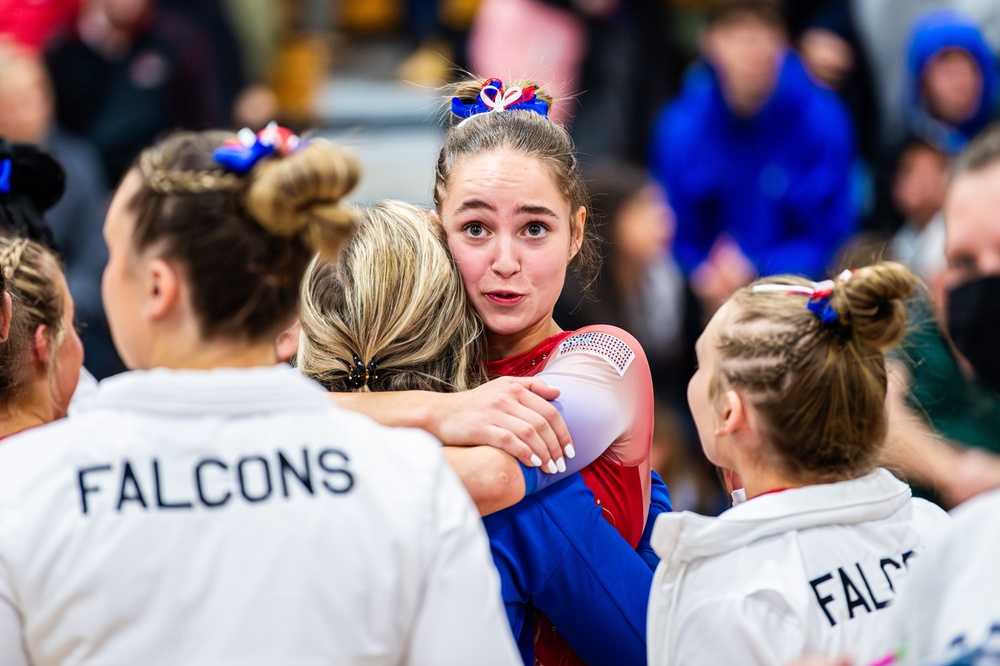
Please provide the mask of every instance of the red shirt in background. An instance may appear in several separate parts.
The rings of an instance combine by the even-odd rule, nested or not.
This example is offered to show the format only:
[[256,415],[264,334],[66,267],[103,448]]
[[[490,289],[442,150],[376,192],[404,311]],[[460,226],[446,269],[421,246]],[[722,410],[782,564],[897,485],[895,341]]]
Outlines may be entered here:
[[16,43],[32,53],[39,53],[44,49],[49,39],[61,29],[72,24],[80,11],[80,0],[0,0],[0,35],[13,39]]

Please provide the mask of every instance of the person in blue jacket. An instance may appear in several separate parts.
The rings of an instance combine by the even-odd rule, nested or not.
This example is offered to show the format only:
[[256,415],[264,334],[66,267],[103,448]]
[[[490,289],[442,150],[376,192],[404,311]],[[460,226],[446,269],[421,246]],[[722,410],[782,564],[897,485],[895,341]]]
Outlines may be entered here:
[[655,568],[659,561],[649,541],[658,515],[672,510],[667,487],[654,470],[649,511],[644,532],[635,552],[617,533],[594,504],[593,494],[578,472],[520,501],[514,507],[483,517],[501,582],[501,594],[524,664],[533,664],[534,637],[533,610],[541,609],[580,658],[588,664],[645,664],[647,606]]
[[909,130],[917,137],[952,155],[957,154],[975,135],[1000,114],[1000,64],[975,21],[961,12],[949,9],[930,12],[915,23],[910,40],[907,63],[907,87],[904,104]]
[[675,255],[698,297],[713,310],[756,276],[790,272],[817,279],[825,274],[834,253],[855,228],[856,218],[851,193],[851,171],[855,153],[854,131],[849,116],[836,95],[814,83],[787,44],[779,3],[762,0],[725,0],[711,14],[702,41],[704,60],[687,75],[680,95],[663,109],[654,126],[650,153],[651,169],[666,188],[677,219]]

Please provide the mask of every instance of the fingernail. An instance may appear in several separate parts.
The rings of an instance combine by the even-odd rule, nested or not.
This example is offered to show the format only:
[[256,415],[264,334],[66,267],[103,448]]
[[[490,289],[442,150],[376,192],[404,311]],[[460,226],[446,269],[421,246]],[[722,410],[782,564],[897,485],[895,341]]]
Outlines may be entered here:
[[547,469],[549,473],[553,474],[557,473],[558,469],[554,461],[550,460],[549,460],[547,464]]
[[534,467],[539,467],[543,464],[541,460],[536,454],[532,454],[530,461]]
[[576,454],[574,446],[572,444],[568,444],[564,449],[565,456],[570,459],[574,458]]
[[557,467],[559,472],[565,472],[566,470],[566,465],[565,461],[563,457],[560,457],[556,462]]

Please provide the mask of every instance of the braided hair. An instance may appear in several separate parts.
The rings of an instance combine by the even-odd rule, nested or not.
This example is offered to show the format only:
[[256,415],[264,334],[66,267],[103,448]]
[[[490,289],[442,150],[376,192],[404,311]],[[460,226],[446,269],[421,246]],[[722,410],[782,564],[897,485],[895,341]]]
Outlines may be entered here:
[[[873,469],[887,432],[885,403],[887,378],[883,352],[899,342],[907,331],[905,300],[913,291],[918,279],[903,265],[890,261],[862,268],[834,283],[828,301],[834,316],[828,322],[807,307],[808,298],[790,288],[812,285],[805,279],[788,276],[770,277],[743,288],[730,299],[732,311],[714,342],[718,352],[717,372],[710,385],[710,397],[715,400],[728,389],[738,389],[759,414],[761,429],[791,473],[830,481],[853,477]],[[759,285],[788,285],[790,290],[760,289]]]
[[220,337],[251,341],[274,337],[289,325],[297,312],[301,279],[309,262],[317,252],[328,257],[335,256],[354,229],[357,217],[353,208],[340,201],[356,185],[361,172],[354,156],[326,141],[314,138],[286,156],[276,155],[259,160],[245,174],[228,171],[212,157],[214,150],[236,137],[229,132],[212,131],[199,133],[183,132],[172,135],[142,153],[133,168],[141,177],[140,189],[127,206],[137,214],[132,239],[138,252],[155,246],[157,252],[182,264],[192,289],[192,301],[205,339]]

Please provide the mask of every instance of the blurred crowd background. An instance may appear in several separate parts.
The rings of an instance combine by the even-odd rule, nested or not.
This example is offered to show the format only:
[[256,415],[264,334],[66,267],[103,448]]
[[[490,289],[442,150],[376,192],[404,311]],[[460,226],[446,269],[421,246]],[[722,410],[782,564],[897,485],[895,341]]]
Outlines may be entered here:
[[[533,79],[558,98],[553,117],[571,127],[592,190],[594,219],[604,243],[604,270],[595,284],[568,283],[555,318],[567,329],[593,323],[618,324],[639,338],[651,362],[659,407],[654,464],[671,488],[675,508],[714,514],[729,506],[714,471],[702,455],[686,407],[686,384],[693,371],[693,345],[704,323],[731,292],[758,276],[792,271],[818,280],[873,259],[891,257],[909,264],[930,287],[914,305],[912,331],[896,362],[900,404],[952,445],[1000,452],[1000,401],[966,374],[940,330],[944,235],[941,211],[950,159],[1000,112],[1000,3],[992,0],[234,0],[0,0],[0,136],[43,145],[63,162],[68,175],[66,196],[50,214],[77,306],[89,369],[101,378],[123,369],[110,341],[100,304],[100,275],[107,257],[100,231],[110,191],[141,149],[174,128],[260,127],[273,117],[302,132],[332,137],[358,151],[365,171],[357,202],[396,198],[429,205],[434,157],[441,134],[442,86],[465,71],[505,80]],[[960,501],[959,482],[910,465],[903,474],[945,505]]]

